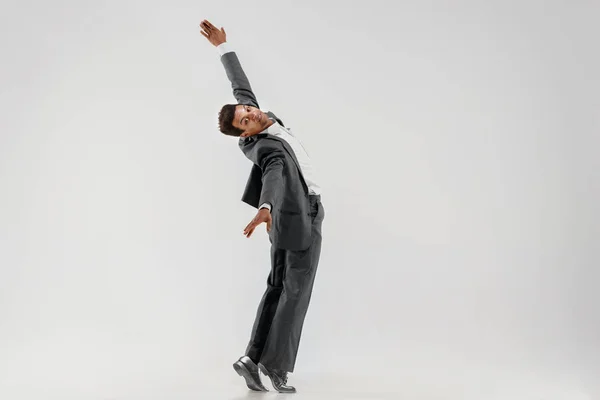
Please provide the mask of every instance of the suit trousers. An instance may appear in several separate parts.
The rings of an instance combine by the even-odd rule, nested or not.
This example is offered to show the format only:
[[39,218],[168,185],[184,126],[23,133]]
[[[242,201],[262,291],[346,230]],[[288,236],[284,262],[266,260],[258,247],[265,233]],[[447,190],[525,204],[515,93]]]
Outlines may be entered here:
[[309,304],[320,256],[322,236],[321,228],[324,217],[324,210],[321,202],[320,195],[309,195],[310,215],[312,220],[311,245],[306,250],[295,251],[271,247],[271,270],[267,280],[267,287],[259,305],[253,326],[250,340],[246,350],[246,355],[269,368],[293,372],[299,345],[303,325]]

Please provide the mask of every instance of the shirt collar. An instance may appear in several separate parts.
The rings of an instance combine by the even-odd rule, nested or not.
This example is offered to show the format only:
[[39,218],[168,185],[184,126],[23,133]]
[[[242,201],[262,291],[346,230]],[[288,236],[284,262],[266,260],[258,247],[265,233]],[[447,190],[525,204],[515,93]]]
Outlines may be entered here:
[[263,133],[276,134],[280,133],[280,127],[276,120],[274,123],[264,130]]
[[276,120],[269,112],[264,112],[269,115],[269,119],[273,122],[275,122],[260,133],[276,134],[280,133],[280,127],[279,123]]

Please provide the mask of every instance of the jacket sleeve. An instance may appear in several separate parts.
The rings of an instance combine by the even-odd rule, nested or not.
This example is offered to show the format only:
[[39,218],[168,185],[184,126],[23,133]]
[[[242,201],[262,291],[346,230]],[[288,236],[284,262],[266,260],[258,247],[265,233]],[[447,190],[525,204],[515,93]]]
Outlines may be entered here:
[[239,104],[251,105],[257,108],[260,108],[256,97],[251,88],[249,81],[242,68],[236,53],[232,51],[229,51],[221,56],[221,61],[225,69],[228,78],[231,83],[233,94]]
[[285,160],[282,150],[270,147],[271,148],[266,148],[259,152],[258,157],[258,164],[262,171],[262,187],[259,202],[260,205],[267,203],[271,205],[271,213],[282,203],[283,185],[283,168]]

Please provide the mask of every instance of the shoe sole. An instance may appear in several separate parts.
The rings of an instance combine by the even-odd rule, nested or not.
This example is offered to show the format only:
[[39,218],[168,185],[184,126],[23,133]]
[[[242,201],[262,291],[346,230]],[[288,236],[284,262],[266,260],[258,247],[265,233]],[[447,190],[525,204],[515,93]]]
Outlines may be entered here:
[[265,387],[256,383],[248,369],[242,362],[239,361],[235,363],[234,362],[233,367],[237,374],[245,379],[248,388],[254,391],[269,391]]

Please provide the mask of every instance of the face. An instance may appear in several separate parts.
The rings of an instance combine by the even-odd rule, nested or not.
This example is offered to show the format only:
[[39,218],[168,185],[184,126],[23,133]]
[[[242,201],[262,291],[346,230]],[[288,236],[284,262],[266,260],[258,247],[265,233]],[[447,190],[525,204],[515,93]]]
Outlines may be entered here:
[[238,105],[236,108],[233,124],[234,127],[237,127],[245,131],[239,136],[244,137],[252,136],[259,133],[272,124],[267,115],[259,109],[255,107],[247,105]]

